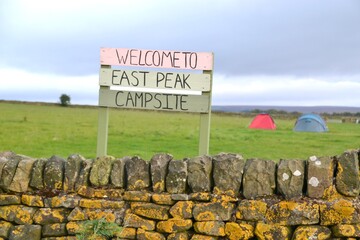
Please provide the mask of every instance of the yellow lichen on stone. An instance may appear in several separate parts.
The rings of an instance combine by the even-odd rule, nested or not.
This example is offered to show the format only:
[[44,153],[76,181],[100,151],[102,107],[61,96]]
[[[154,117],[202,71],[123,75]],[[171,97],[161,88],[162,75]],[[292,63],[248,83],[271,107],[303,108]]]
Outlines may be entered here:
[[215,186],[213,190],[213,193],[217,195],[225,195],[233,197],[236,197],[236,192],[235,194],[234,190],[221,190],[217,187]]
[[344,199],[340,199],[340,200],[326,204],[326,203],[320,205],[321,226],[322,225],[333,225],[341,223],[352,223],[355,217],[356,220],[358,217],[355,210],[355,207],[352,202]]
[[152,201],[157,204],[164,205],[172,205],[176,202],[173,200],[172,201],[171,194],[166,193],[160,194],[158,194],[154,193],[152,196]]
[[13,226],[14,225],[9,222],[4,221],[0,221],[0,233],[8,233]]
[[194,234],[191,238],[191,240],[216,240],[219,238],[215,236],[210,236],[198,234]]
[[335,236],[338,237],[360,237],[359,225],[343,224],[339,225],[337,225],[332,228],[333,231]]
[[190,229],[192,226],[192,220],[190,219],[168,219],[170,220],[163,221],[159,221],[156,226],[156,229],[161,232],[167,233],[171,233],[183,231]]
[[122,209],[124,207],[125,203],[124,201],[112,201],[106,200],[102,202],[102,208],[120,209]]
[[199,221],[216,220],[216,216],[214,215],[215,214],[209,211],[205,211],[200,213],[197,216],[197,220]]
[[203,222],[195,222],[193,226],[196,232],[199,233],[200,233],[213,236],[225,236],[225,226],[224,222],[212,221],[205,221]]
[[154,230],[156,222],[155,221],[146,219],[129,212],[126,212],[123,225],[127,227],[142,228],[145,230]]
[[65,199],[63,198],[65,197],[54,196],[56,197],[51,198],[51,207],[56,207],[60,206]]
[[254,228],[253,226],[249,224],[245,224],[233,222],[227,222],[225,225],[225,233],[228,239],[231,240],[246,240],[252,238],[254,235]]
[[63,185],[62,181],[58,181],[60,182],[55,182],[54,185],[54,189],[62,190],[60,189],[62,189],[62,185]]
[[322,233],[324,232],[318,234],[318,240],[326,240],[330,238],[331,232],[330,234],[326,233]]
[[105,198],[109,197],[108,193],[106,189],[94,189],[93,192],[93,197],[96,198]]
[[82,222],[78,221],[73,221],[66,223],[66,228],[68,232],[68,233],[72,234],[70,233],[74,234],[78,232],[81,226]]
[[197,192],[190,194],[190,199],[200,201],[209,201],[211,198],[211,193],[207,192]]
[[55,219],[56,219],[57,222],[65,222],[65,217],[63,213],[63,209],[49,208],[42,208],[38,210],[34,216],[33,219],[36,223],[42,223],[46,218],[51,217]]
[[333,206],[334,210],[340,213],[344,217],[352,217],[352,214],[353,216],[355,210],[353,205],[352,202],[343,199],[339,199],[341,200],[336,201]]
[[255,229],[255,234],[258,240],[276,240],[280,239],[285,240],[290,240],[291,236],[291,228],[286,226],[263,224],[265,223],[258,222]]
[[180,232],[174,233],[169,234],[167,237],[168,240],[187,240],[189,239],[189,235],[185,230],[184,232]]
[[151,219],[162,220],[166,220],[169,218],[169,214],[168,214],[170,206],[165,206],[159,205],[152,203],[134,202],[132,203],[131,204],[131,208],[132,212],[141,216],[146,217]]
[[13,211],[16,213],[16,218],[20,219],[21,222],[25,224],[32,224],[33,222],[31,214],[29,212],[22,209],[20,208],[16,208],[18,209]]
[[[247,200],[246,202],[242,202],[242,203],[238,205],[237,210],[235,215],[237,219],[250,220],[258,220],[260,216],[265,216],[267,209],[267,205],[265,202],[257,200]],[[246,218],[248,219],[245,219],[245,214],[243,213],[246,213]]]
[[123,196],[124,200],[129,201],[137,201],[146,202],[150,202],[151,198],[151,194],[147,192],[143,191],[126,191]]
[[136,239],[136,228],[125,227],[119,232],[114,234],[114,236],[119,238],[122,239]]
[[22,195],[21,198],[21,202],[24,204],[28,206],[39,207],[44,207],[44,205],[43,200],[41,196],[26,195]]
[[163,181],[159,181],[161,182],[156,182],[153,186],[153,190],[155,191],[159,191],[165,189],[165,182]]
[[301,227],[303,228],[297,228],[296,231],[296,236],[291,239],[294,240],[303,240],[308,239],[313,236],[314,236],[314,234],[318,231],[314,228],[307,228]]
[[174,218],[186,219],[187,218],[192,218],[192,211],[194,204],[192,201],[179,201],[170,209],[170,213],[173,217]]
[[103,218],[106,219],[107,222],[115,222],[116,218],[115,214],[111,211],[108,211],[96,209],[86,209],[85,212],[86,216],[90,219],[88,220],[94,220]]
[[233,202],[237,202],[238,200],[238,198],[228,195],[227,195],[221,194],[223,195],[216,195],[212,197],[211,202],[223,202],[221,203],[226,202],[224,203]]
[[87,220],[88,218],[86,214],[85,215],[85,211],[78,207],[77,207],[73,209],[68,217],[68,220],[71,221]]
[[136,190],[143,189],[147,187],[147,185],[143,180],[139,179],[137,180],[136,180],[134,184],[131,186],[129,186],[129,189],[132,190]]
[[20,235],[21,234],[23,229],[18,227],[16,227],[12,229],[12,234],[16,236],[16,235]]
[[344,197],[340,194],[339,194],[334,185],[332,185],[330,186],[324,190],[323,200],[324,199],[328,201],[332,201],[343,198]]
[[102,208],[102,201],[104,200],[90,199],[81,199],[79,203],[79,206],[85,208],[98,208],[98,209]]
[[149,231],[147,231],[143,229],[139,228],[137,231],[137,239],[152,240],[165,240],[166,238],[161,234],[157,232]]

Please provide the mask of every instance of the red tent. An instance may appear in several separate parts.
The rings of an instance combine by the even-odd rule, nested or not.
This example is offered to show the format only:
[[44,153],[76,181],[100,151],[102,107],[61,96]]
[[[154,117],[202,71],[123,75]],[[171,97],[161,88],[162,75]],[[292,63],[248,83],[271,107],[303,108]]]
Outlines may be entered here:
[[274,130],[276,129],[276,125],[274,121],[270,115],[265,113],[261,113],[263,114],[258,114],[253,120],[249,126],[249,128],[256,129],[261,129]]

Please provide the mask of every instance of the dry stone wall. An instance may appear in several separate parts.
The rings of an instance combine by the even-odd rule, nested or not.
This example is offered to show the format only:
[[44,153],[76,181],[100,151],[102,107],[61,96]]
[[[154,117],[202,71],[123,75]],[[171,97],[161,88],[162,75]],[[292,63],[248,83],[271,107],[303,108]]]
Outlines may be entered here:
[[76,233],[84,223],[90,220],[105,219],[109,222],[114,222],[123,227],[122,231],[115,234],[114,239],[167,239],[171,240],[192,239],[295,239],[351,239],[360,238],[360,206],[359,149],[346,151],[336,156],[326,157],[310,156],[307,160],[288,159],[277,162],[260,159],[245,159],[239,154],[223,153],[213,156],[200,156],[188,159],[176,160],[169,154],[157,154],[147,161],[138,157],[129,157],[117,158],[109,156],[93,159],[86,159],[80,155],[72,155],[65,159],[55,156],[48,159],[36,159],[11,152],[0,152],[0,239],[42,239],[46,240],[76,239]]

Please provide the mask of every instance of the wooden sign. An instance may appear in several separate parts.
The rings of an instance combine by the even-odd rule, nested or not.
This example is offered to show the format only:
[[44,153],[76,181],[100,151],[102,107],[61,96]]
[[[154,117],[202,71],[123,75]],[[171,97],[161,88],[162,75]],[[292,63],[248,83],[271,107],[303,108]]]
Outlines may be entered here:
[[211,84],[210,82],[211,74],[180,73],[182,72],[156,72],[136,70],[128,70],[106,69],[100,69],[100,77],[99,84],[102,86],[116,86],[136,88],[145,88],[168,89],[180,90],[199,91],[210,91]]
[[[213,62],[213,54],[204,52],[175,51],[130,49],[118,48],[101,48],[100,53],[100,61],[101,65],[99,83],[100,87],[99,94],[99,112],[97,156],[105,156],[107,152],[108,112],[108,107],[155,110],[168,111],[193,112],[200,113],[199,155],[208,154],[209,147],[210,127],[211,101],[212,76]],[[187,70],[187,72],[157,71],[148,71],[149,68]],[[122,69],[112,69],[111,65],[137,68],[136,70]],[[203,70],[202,74],[190,72],[188,70]],[[114,90],[115,87],[123,88],[125,90]]]
[[209,96],[201,95],[185,95],[181,94],[159,93],[143,92],[121,91],[108,90],[104,89],[100,89],[99,94],[99,106],[110,107],[114,107],[136,109],[144,109],[155,110],[172,111],[208,113],[209,109]]
[[121,48],[101,48],[100,61],[101,65],[110,65],[131,66],[153,68],[185,69],[194,70],[213,70],[213,53],[201,52],[177,51],[153,50],[127,49]]

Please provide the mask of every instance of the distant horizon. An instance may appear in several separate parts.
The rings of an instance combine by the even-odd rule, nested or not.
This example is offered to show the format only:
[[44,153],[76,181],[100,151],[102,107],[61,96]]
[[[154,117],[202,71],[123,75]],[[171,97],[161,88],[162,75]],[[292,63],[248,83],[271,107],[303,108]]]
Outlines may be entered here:
[[[295,112],[308,113],[312,112],[317,113],[346,113],[344,112],[356,113],[360,112],[360,107],[348,106],[337,106],[325,105],[303,106],[299,105],[297,106],[287,105],[289,106],[283,105],[242,105],[238,104],[228,105],[221,105],[217,104],[212,106],[212,111],[235,112],[243,112],[255,110],[257,109],[262,110],[269,110],[273,109],[278,110],[282,110],[288,112]],[[12,100],[0,99],[0,102],[18,103],[41,104],[47,104],[51,105],[56,104],[60,104],[60,101],[32,101],[16,100]],[[86,106],[97,107],[97,104],[88,104],[70,103],[70,105],[75,106]]]

